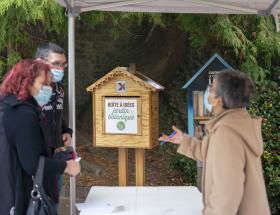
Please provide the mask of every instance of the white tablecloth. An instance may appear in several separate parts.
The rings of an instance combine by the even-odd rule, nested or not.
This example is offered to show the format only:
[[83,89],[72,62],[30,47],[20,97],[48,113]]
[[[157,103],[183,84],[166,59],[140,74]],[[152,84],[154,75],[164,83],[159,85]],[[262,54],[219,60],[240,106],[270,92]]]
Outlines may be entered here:
[[196,187],[178,186],[143,187],[107,187],[93,186],[91,189],[86,199],[85,203],[77,204],[76,205],[81,215],[107,215],[111,214],[122,215],[201,215],[203,206],[202,201],[202,196]]

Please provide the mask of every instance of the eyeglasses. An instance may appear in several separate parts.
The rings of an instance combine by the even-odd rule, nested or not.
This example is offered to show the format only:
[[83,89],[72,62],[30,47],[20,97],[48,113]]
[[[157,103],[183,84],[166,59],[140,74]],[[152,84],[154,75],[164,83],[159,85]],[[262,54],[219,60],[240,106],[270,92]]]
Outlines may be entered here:
[[52,66],[56,67],[60,67],[64,68],[64,69],[68,67],[68,64],[66,62],[62,63],[57,61],[52,62],[46,59],[43,59],[46,61],[52,65]]

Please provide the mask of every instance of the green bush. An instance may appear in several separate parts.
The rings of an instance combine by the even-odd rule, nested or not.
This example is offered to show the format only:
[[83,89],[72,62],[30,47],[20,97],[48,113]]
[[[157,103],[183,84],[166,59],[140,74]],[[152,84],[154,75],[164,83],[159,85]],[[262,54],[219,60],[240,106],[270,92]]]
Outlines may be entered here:
[[264,143],[264,153],[262,158],[264,174],[268,196],[272,214],[280,214],[280,161],[280,96],[280,86],[276,83],[267,81],[261,85],[257,86],[256,98],[252,101],[251,106],[249,110],[251,114],[263,117],[263,123],[262,132]]
[[197,171],[197,163],[196,161],[186,157],[187,156],[179,155],[177,156],[172,156],[171,159],[170,167],[173,169],[180,169],[183,173],[183,179],[186,184],[192,185],[196,185]]
[[184,183],[188,185],[196,185],[197,170],[196,167],[196,161],[189,158],[183,155],[176,153],[177,147],[176,145],[170,144],[163,144],[165,145],[161,146],[161,151],[166,155],[164,156],[168,156],[169,160],[169,168],[176,171],[180,171],[182,174],[182,178]]

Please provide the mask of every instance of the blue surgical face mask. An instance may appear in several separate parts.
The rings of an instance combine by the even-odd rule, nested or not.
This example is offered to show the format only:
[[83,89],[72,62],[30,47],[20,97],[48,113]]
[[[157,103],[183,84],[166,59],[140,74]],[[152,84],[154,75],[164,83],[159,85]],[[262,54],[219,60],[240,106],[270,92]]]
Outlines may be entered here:
[[60,82],[63,78],[64,74],[64,70],[63,69],[59,69],[53,68],[51,69],[50,70],[51,74],[52,72],[52,82]]
[[50,98],[52,94],[52,87],[44,85],[43,85],[40,90],[38,94],[34,96],[33,96],[39,105],[39,106],[43,106],[48,103]]
[[204,93],[204,107],[210,112],[212,112],[213,107],[212,104],[210,104],[208,100],[210,88],[208,87]]

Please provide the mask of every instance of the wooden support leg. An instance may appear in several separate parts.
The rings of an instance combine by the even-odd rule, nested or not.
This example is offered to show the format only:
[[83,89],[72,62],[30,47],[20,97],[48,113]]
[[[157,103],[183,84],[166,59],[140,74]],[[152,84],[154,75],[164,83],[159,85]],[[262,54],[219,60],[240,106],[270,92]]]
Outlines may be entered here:
[[119,173],[119,186],[127,186],[128,182],[128,149],[126,148],[119,148],[118,151]]
[[136,171],[136,186],[144,186],[145,176],[145,149],[135,149],[135,155]]

